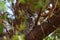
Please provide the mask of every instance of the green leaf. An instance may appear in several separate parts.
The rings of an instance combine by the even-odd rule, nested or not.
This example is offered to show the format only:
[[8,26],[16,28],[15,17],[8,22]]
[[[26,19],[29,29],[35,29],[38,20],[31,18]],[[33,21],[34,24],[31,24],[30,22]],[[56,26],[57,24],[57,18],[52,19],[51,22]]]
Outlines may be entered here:
[[18,35],[13,35],[12,40],[19,40],[18,37]]
[[20,16],[21,15],[23,14],[21,10],[18,10]]
[[47,4],[49,0],[46,0],[45,3],[46,4]]
[[38,5],[43,8],[45,6],[43,2],[41,0],[40,2],[39,0]]
[[5,14],[1,17],[4,19],[7,19],[7,17],[8,19],[7,14]]
[[23,23],[21,25],[20,23],[20,28],[21,32],[23,30],[25,30],[26,26],[26,25],[27,24]]
[[19,40],[25,40],[25,35],[24,34],[20,34],[19,36]]
[[44,11],[46,7],[46,6],[48,2],[48,0],[47,0],[44,2],[41,0],[38,2],[38,6],[40,6]]
[[34,8],[36,10],[38,8],[37,4]]
[[24,18],[24,23],[26,23],[27,19],[26,15]]
[[57,33],[57,37],[60,38],[60,33]]
[[4,2],[0,2],[0,10],[5,11],[6,10],[6,6]]
[[7,0],[9,2],[12,0]]
[[47,40],[52,40],[52,38],[48,37]]
[[3,32],[3,26],[0,22],[0,36]]
[[25,0],[20,0],[18,1],[22,4],[25,4]]
[[39,6],[35,4],[32,4],[31,7],[33,10],[37,10]]

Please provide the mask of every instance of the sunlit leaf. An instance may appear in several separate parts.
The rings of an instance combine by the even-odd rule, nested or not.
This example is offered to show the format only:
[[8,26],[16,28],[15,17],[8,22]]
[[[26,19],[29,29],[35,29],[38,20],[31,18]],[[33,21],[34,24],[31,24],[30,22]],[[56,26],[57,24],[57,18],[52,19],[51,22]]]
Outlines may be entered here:
[[26,27],[25,23],[21,23],[23,24],[20,24],[20,28],[21,32],[23,29],[24,31]]
[[48,37],[47,40],[52,40],[52,38]]
[[20,0],[18,1],[22,4],[25,4],[25,0]]
[[21,33],[20,32],[19,39],[20,40],[25,40],[25,35]]
[[6,10],[6,6],[4,2],[0,2],[0,10],[5,11]]
[[19,40],[18,37],[18,35],[13,35],[12,40]]

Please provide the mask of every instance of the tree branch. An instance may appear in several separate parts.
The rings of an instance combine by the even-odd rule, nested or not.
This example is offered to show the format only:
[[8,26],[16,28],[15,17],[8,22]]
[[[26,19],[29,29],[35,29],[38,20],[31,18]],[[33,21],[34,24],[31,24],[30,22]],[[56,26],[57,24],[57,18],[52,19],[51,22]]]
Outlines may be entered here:
[[[54,15],[50,18],[46,21],[48,22],[44,22],[40,25],[34,26],[36,27],[32,29],[34,30],[30,30],[32,31],[28,34],[26,36],[25,40],[43,40],[43,38],[47,36],[55,30],[60,26],[60,9],[58,13],[57,11],[58,15]],[[41,26],[43,29],[43,31],[42,31]],[[58,7],[58,9],[59,9],[59,8]],[[44,34],[43,32],[44,31]]]

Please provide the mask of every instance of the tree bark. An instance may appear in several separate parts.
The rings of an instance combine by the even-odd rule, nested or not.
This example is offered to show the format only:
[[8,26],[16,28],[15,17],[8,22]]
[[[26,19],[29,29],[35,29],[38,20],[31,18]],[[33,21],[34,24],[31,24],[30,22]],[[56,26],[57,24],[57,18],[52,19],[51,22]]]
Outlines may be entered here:
[[[47,20],[47,22],[44,22],[40,25],[35,26],[33,29],[34,30],[31,30],[29,34],[26,35],[25,40],[43,40],[43,38],[44,38],[54,31],[55,30],[60,26],[60,12],[59,14],[60,10],[59,12],[55,13],[52,17]],[[56,14],[57,14],[57,15],[56,16]]]

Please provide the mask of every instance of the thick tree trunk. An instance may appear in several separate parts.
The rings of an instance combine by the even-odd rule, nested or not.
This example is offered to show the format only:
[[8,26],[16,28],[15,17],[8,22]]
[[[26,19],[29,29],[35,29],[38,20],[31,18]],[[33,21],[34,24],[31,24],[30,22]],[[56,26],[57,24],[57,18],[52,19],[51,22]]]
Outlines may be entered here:
[[[43,38],[47,36],[55,30],[60,26],[60,13],[59,15],[60,10],[59,12],[55,14],[50,18],[46,21],[48,22],[44,22],[40,25],[35,26],[35,28],[33,28],[33,29],[28,35],[27,34],[25,39],[28,40],[43,40]],[[56,16],[56,14],[57,14],[57,15]]]

